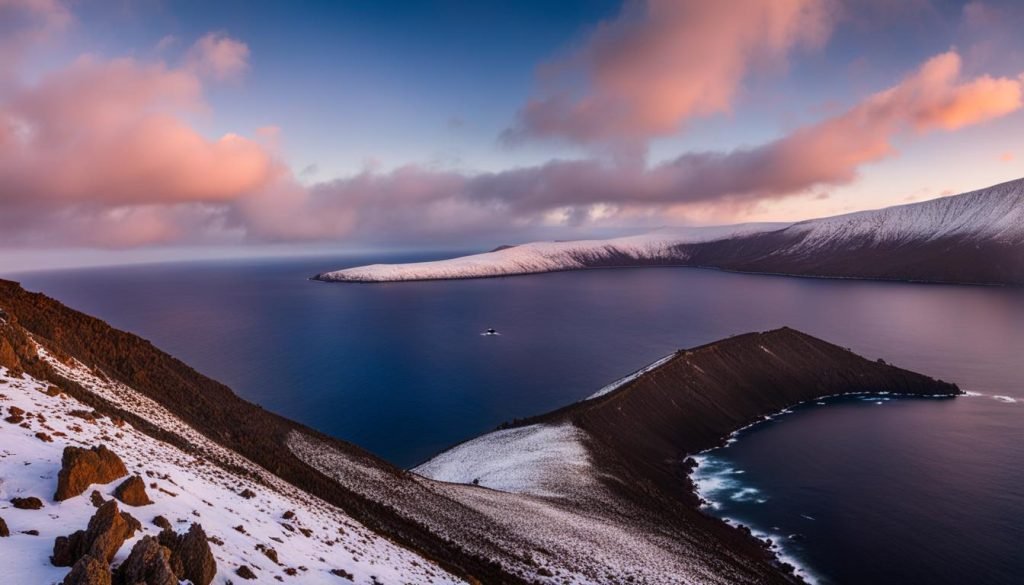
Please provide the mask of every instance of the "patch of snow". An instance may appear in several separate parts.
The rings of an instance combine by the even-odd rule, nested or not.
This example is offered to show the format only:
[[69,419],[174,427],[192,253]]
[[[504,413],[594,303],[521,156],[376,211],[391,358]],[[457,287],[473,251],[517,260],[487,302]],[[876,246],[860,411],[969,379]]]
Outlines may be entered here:
[[638,370],[602,388],[593,394],[587,397],[586,400],[590,400],[610,393],[631,382],[643,375],[663,365],[676,356],[678,352],[673,352]]
[[578,483],[589,481],[593,474],[588,454],[582,443],[582,433],[569,422],[557,425],[538,424],[492,432],[456,446],[414,469],[415,473],[435,480],[453,483],[473,484],[501,491],[558,497],[560,491],[554,488],[568,480]]

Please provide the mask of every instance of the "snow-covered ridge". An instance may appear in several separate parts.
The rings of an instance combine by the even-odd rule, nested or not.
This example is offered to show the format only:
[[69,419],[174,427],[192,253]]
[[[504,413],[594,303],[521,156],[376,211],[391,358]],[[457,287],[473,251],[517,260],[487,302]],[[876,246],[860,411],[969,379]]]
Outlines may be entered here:
[[672,263],[686,260],[675,247],[680,245],[706,242],[782,229],[791,224],[785,223],[751,223],[726,226],[667,228],[640,235],[603,240],[555,241],[533,242],[485,253],[439,261],[402,264],[378,264],[339,270],[318,275],[316,279],[327,281],[376,282],[469,278],[530,274],[578,269],[603,265],[623,265],[629,262]]
[[[123,460],[130,473],[143,476],[152,505],[121,508],[141,521],[142,531],[124,543],[114,559],[114,565],[123,561],[139,538],[156,535],[162,530],[151,522],[158,514],[168,519],[179,534],[193,522],[200,523],[211,539],[210,545],[217,564],[216,584],[240,581],[234,571],[243,564],[253,569],[259,583],[301,583],[322,584],[361,583],[463,583],[431,562],[373,532],[340,509],[294,487],[246,459],[208,440],[169,412],[128,386],[99,379],[80,363],[64,364],[40,348],[40,354],[48,363],[95,394],[135,412],[148,421],[189,441],[197,451],[189,454],[125,424],[101,415],[92,420],[79,416],[92,409],[68,395],[47,392],[51,384],[0,367],[0,409],[6,417],[12,407],[25,412],[22,424],[0,421],[0,514],[10,529],[11,537],[0,539],[0,582],[30,584],[60,582],[69,568],[53,566],[49,560],[55,538],[85,527],[95,510],[88,495],[94,488],[107,500],[123,477],[105,485],[92,485],[85,494],[60,502],[52,500],[64,446],[92,447],[103,443]],[[12,497],[39,497],[45,505],[41,510],[17,510],[8,503]],[[252,476],[236,473],[216,462],[237,465],[252,472]],[[274,551],[277,563],[257,549],[257,545]],[[251,490],[251,497],[242,497],[242,490]]]
[[[803,221],[794,224],[770,223],[664,229],[633,236],[599,240],[533,242],[490,252],[439,261],[402,264],[379,264],[345,269],[317,275],[319,281],[382,282],[491,277],[606,267],[668,264],[717,266],[744,271],[761,271],[817,275],[798,263],[811,257],[826,261],[833,255],[880,246],[912,245],[919,248],[944,239],[962,247],[986,243],[1014,246],[1024,246],[1024,178],[967,193],[904,205]],[[767,236],[738,246],[729,246],[732,242],[752,236]],[[841,270],[832,269],[823,274],[845,276]],[[930,280],[949,280],[938,273]],[[695,252],[710,253],[694,260]],[[908,256],[908,264],[921,261]],[[899,272],[885,277],[901,277]],[[1007,278],[1003,273],[994,279]]]
[[630,374],[603,387],[585,399],[590,400],[608,394],[650,372],[666,363],[678,354],[673,352]]
[[806,234],[799,247],[803,249],[812,249],[826,244],[832,246],[847,242],[868,242],[877,243],[938,240],[944,238],[964,238],[970,240],[993,240],[1006,243],[1017,244],[1024,242],[1024,178],[972,192],[903,205],[799,222],[788,228],[784,232]]

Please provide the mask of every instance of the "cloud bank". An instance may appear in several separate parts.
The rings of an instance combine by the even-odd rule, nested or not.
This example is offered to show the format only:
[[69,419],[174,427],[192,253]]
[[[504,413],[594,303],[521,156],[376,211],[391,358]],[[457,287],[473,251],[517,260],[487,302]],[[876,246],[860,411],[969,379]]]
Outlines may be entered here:
[[830,34],[836,8],[827,0],[739,0],[728,2],[709,2],[702,0],[629,0],[616,20],[600,24],[583,46],[563,61],[545,65],[549,91],[525,105],[515,126],[505,134],[510,141],[541,137],[557,137],[580,143],[636,141],[673,134],[690,118],[729,111],[745,76],[756,66],[777,65],[795,48],[820,46]]
[[[855,180],[863,166],[893,155],[900,140],[958,129],[998,118],[1022,108],[1024,77],[965,76],[959,53],[951,51],[932,57],[893,86],[868,96],[839,113],[796,129],[765,144],[725,151],[691,152],[654,164],[642,156],[593,156],[486,173],[466,173],[409,165],[387,172],[368,170],[345,178],[308,185],[300,183],[275,150],[277,128],[269,128],[250,138],[233,133],[211,138],[199,133],[187,120],[210,112],[203,93],[213,83],[240,82],[251,65],[248,45],[223,33],[210,33],[184,48],[177,62],[82,55],[69,64],[25,82],[16,72],[20,58],[34,45],[68,27],[70,17],[57,4],[43,0],[0,0],[0,10],[17,15],[24,32],[0,40],[0,63],[8,81],[0,86],[0,244],[26,246],[83,245],[121,248],[170,243],[339,240],[404,242],[453,241],[484,234],[504,238],[541,226],[592,223],[690,205],[743,206]],[[793,49],[823,43],[833,25],[831,4],[821,0],[756,1],[726,12],[721,3],[653,0],[629,2],[617,19],[600,25],[569,60],[586,72],[585,82],[574,94],[552,93],[526,105],[514,131],[520,138],[558,137],[585,144],[634,144],[677,131],[688,119],[729,109],[744,79],[754,68],[778,66]]]

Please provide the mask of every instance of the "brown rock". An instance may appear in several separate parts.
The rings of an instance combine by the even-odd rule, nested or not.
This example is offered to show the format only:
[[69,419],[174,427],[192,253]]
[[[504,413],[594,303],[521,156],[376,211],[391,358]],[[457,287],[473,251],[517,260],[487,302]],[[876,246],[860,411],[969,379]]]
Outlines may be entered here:
[[209,585],[212,581],[216,574],[216,562],[210,549],[208,539],[201,525],[193,523],[186,534],[178,535],[168,528],[163,530],[159,536],[159,543],[171,551],[170,565],[179,579],[191,581],[195,585]]
[[276,564],[280,564],[278,555],[275,549],[266,546],[262,544],[257,544],[256,549],[260,551],[272,561]]
[[103,505],[106,501],[102,496],[97,490],[93,490],[90,495],[90,500],[93,506],[97,508]]
[[238,494],[242,497],[246,499],[251,499],[256,496],[256,493],[251,490],[252,489],[246,488],[245,488]]
[[89,449],[69,446],[64,449],[62,460],[62,467],[58,476],[58,485],[54,500],[61,501],[82,494],[93,483],[105,484],[128,474],[127,470],[121,459],[103,445]]
[[161,515],[157,515],[159,516],[154,517],[152,521],[154,525],[166,530],[171,530],[172,526],[168,519]]
[[89,555],[84,556],[75,563],[72,569],[62,581],[62,585],[111,585],[111,573],[108,564]]
[[241,565],[236,571],[236,575],[244,579],[249,580],[253,580],[257,578],[257,577],[249,567],[245,565]]
[[144,479],[136,475],[129,478],[116,487],[113,495],[125,504],[132,506],[143,506],[153,504],[146,492]]
[[3,419],[7,422],[11,424],[19,424],[23,422],[24,418],[19,415],[11,415]]
[[35,437],[44,442],[53,442],[53,441],[52,437],[48,434],[44,432],[36,432]]
[[351,573],[342,569],[332,569],[330,572],[334,575],[352,581],[354,581],[355,576]]
[[89,555],[109,563],[125,540],[132,537],[138,525],[138,521],[120,512],[116,500],[110,500],[101,506],[90,520],[86,530],[79,530],[67,537],[62,536],[55,539],[51,562],[56,566],[71,566],[84,556]]
[[9,537],[10,533],[9,529],[6,523],[2,517],[0,517],[0,537]]
[[147,585],[178,585],[179,580],[170,566],[171,551],[160,544],[156,538],[149,536],[145,536],[134,545],[128,557],[117,569],[114,580],[119,585],[135,585],[141,583]]
[[31,497],[23,498],[17,497],[10,500],[15,509],[30,510],[37,510],[43,507],[42,501],[37,497]]
[[24,410],[16,406],[10,406],[8,409],[10,416],[21,416],[25,414]]
[[50,385],[45,391],[45,394],[52,397],[57,396],[62,393],[59,387]]

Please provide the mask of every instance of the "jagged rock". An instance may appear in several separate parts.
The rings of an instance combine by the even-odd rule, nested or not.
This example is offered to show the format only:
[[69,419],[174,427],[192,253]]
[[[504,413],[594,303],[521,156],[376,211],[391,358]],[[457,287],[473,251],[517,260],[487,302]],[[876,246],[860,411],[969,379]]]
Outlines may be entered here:
[[93,506],[97,508],[103,505],[106,501],[102,496],[97,490],[93,490],[90,496],[90,500]]
[[0,537],[9,537],[10,533],[9,529],[6,523],[2,517],[0,517]]
[[275,549],[266,546],[262,544],[257,544],[256,549],[261,552],[276,564],[280,564],[278,555]]
[[62,581],[62,585],[111,585],[111,573],[108,564],[90,555],[86,555],[77,561],[69,572]]
[[160,544],[156,538],[149,536],[145,536],[134,545],[128,557],[117,569],[114,580],[117,585],[135,585],[141,583],[147,585],[178,585],[179,581],[170,564],[171,551]]
[[37,510],[43,507],[42,501],[37,497],[29,497],[23,498],[17,497],[10,500],[15,509],[30,510]]
[[353,574],[349,572],[342,569],[332,569],[330,572],[334,575],[348,580],[353,582],[355,578]]
[[171,530],[172,526],[169,520],[161,515],[159,515],[153,518],[152,523],[156,526],[166,530]]
[[249,488],[245,488],[238,494],[242,497],[246,499],[250,499],[256,496],[256,493],[250,489]]
[[257,577],[249,567],[245,565],[240,565],[236,571],[236,575],[243,579],[249,580],[253,580],[257,578]]
[[36,432],[35,437],[44,442],[53,442],[53,441],[52,437],[48,434],[44,432]]
[[193,585],[209,585],[212,581],[216,574],[216,563],[209,545],[208,539],[201,525],[193,523],[185,535],[178,535],[171,528],[166,528],[158,535],[160,545],[167,547],[171,552],[169,563],[175,573],[179,579],[192,581]]
[[58,485],[54,500],[61,501],[82,494],[92,483],[105,484],[128,474],[127,469],[121,459],[104,445],[90,449],[69,446],[64,449],[62,460],[62,467],[58,476]]
[[87,529],[77,531],[69,536],[59,536],[55,540],[51,562],[56,566],[71,566],[84,556],[89,555],[109,563],[125,540],[132,537],[140,525],[137,520],[126,514],[120,512],[116,501],[110,500],[101,506],[90,520]]
[[153,504],[146,492],[145,487],[145,482],[141,477],[136,475],[129,478],[116,487],[113,495],[122,502],[131,506],[143,506]]

